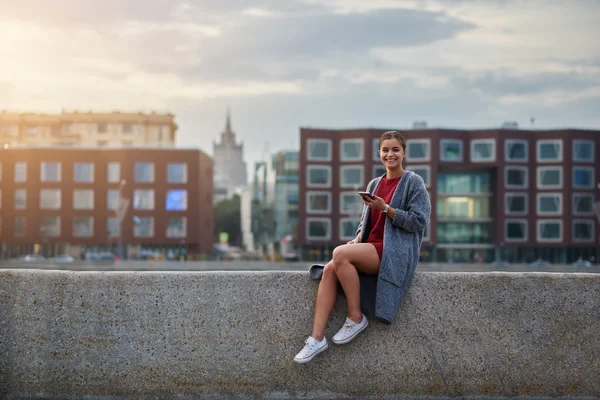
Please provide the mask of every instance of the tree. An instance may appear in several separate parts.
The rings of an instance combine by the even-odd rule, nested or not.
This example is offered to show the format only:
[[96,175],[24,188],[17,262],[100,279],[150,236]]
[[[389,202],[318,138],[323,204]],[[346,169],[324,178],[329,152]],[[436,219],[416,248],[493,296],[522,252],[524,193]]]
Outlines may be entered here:
[[218,236],[220,232],[227,232],[229,235],[229,245],[241,246],[242,242],[241,219],[241,201],[240,196],[236,194],[230,199],[222,200],[215,204],[214,209],[214,239],[215,243],[219,241],[219,237]]

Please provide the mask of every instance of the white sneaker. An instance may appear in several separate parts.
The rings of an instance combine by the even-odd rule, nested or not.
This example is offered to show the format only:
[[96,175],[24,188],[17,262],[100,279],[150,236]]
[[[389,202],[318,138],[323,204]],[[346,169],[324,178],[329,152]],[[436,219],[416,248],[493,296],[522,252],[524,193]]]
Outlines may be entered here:
[[360,323],[353,322],[350,318],[346,318],[346,320],[344,324],[337,333],[333,336],[332,341],[337,344],[344,344],[349,342],[353,339],[362,331],[368,326],[368,321],[364,314],[362,320]]
[[325,337],[320,343],[315,339],[313,337],[309,336],[305,343],[304,348],[294,357],[294,361],[300,363],[306,363],[312,360],[315,356],[328,348],[328,343]]

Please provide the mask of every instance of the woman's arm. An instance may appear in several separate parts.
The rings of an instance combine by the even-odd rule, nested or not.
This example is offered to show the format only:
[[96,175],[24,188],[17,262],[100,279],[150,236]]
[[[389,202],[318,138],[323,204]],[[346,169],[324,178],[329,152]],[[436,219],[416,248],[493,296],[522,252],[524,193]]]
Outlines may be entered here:
[[419,175],[413,173],[408,190],[410,190],[407,210],[389,208],[387,214],[392,220],[392,225],[406,230],[410,232],[416,232],[425,229],[429,223],[431,210],[431,206],[430,199],[423,180]]

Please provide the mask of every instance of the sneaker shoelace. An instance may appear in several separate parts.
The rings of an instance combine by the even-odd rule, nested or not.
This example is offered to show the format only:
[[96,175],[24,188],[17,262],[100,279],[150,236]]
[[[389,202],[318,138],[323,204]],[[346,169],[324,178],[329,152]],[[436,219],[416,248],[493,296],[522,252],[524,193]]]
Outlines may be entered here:
[[311,341],[307,339],[305,342],[305,344],[304,353],[308,353],[317,348],[318,342],[314,341],[311,342]]

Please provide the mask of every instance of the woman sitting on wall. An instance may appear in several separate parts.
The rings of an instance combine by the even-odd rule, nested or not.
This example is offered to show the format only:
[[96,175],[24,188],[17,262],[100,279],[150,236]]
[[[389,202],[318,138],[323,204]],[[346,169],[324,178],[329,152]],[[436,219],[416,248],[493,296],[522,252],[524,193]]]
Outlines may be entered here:
[[335,305],[339,284],[347,301],[347,318],[340,330],[333,336],[332,341],[337,344],[348,343],[367,327],[368,323],[365,313],[390,325],[411,283],[418,260],[424,229],[429,223],[431,204],[423,179],[412,171],[405,171],[402,165],[406,152],[406,140],[397,130],[383,133],[379,142],[379,157],[386,169],[386,174],[371,181],[362,195],[364,206],[356,238],[334,249],[331,261],[324,266],[317,294],[312,333],[306,341],[303,349],[295,356],[294,361],[301,363],[309,362],[319,353],[328,348],[327,340],[324,335],[325,326]]

